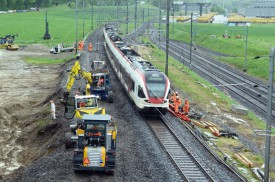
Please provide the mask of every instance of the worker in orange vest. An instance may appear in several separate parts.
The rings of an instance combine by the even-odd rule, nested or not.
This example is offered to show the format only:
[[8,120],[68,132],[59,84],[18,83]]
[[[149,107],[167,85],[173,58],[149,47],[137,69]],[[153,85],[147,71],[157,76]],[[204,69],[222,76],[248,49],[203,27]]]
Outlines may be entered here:
[[174,100],[175,112],[176,113],[180,112],[179,111],[179,107],[181,103],[180,98],[179,100],[179,96],[177,96],[175,102]]
[[175,93],[173,92],[172,91],[169,98],[169,102],[172,103],[173,103],[174,99],[174,97]]
[[175,104],[176,99],[178,95],[178,92],[175,92],[173,96],[173,101]]
[[89,52],[93,51],[92,50],[92,43],[90,41],[88,48]]
[[185,103],[183,108],[182,109],[183,113],[187,115],[188,115],[190,108],[189,103],[187,99],[185,99]]
[[79,41],[78,45],[78,49],[81,50],[85,49],[84,48],[84,42],[83,41]]

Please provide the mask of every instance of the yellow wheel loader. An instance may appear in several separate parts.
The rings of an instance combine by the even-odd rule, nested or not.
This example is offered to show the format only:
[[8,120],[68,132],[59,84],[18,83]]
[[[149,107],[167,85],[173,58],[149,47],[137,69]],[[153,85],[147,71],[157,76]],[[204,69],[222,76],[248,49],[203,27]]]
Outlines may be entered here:
[[19,36],[17,35],[7,35],[4,37],[0,37],[0,48],[2,49],[13,50],[11,51],[16,50],[20,49],[19,48],[19,46],[15,44],[13,44],[14,38],[15,36]]

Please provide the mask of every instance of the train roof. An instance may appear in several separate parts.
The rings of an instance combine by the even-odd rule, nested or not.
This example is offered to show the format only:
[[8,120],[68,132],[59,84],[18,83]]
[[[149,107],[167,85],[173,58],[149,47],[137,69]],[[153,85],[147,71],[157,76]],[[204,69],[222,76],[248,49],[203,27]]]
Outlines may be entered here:
[[161,71],[148,61],[144,59],[135,51],[129,46],[126,45],[122,46],[118,46],[117,44],[121,43],[122,44],[124,43],[122,39],[117,35],[116,34],[114,31],[110,31],[110,29],[108,29],[108,35],[112,41],[113,41],[120,50],[133,64],[136,68],[138,68],[144,72],[151,71],[156,71],[161,72]]
[[141,57],[133,57],[132,60],[133,60],[133,64],[137,66],[139,68],[145,72],[152,71],[156,71],[160,72],[161,71],[148,61],[144,59]]

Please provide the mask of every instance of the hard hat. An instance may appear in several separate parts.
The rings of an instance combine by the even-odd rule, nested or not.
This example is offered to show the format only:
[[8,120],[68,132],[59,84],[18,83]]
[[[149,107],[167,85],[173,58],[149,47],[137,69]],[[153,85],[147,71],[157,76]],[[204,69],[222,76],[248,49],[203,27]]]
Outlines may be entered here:
[[187,98],[185,98],[185,101],[187,101]]
[[178,101],[179,97],[179,96],[177,96],[176,98]]

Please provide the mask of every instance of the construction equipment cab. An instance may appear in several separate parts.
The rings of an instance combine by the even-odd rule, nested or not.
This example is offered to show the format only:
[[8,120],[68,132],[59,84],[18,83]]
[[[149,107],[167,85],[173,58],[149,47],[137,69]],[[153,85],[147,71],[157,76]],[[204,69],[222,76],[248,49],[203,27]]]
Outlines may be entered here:
[[116,145],[116,141],[117,131],[115,123],[111,119],[111,115],[91,115],[83,114],[83,126],[84,130],[83,134],[80,134],[71,138],[77,142],[76,147],[74,150],[73,167],[75,171],[83,170],[98,171],[104,171],[107,173],[114,173],[115,167]]
[[83,124],[83,115],[86,114],[92,115],[96,114],[101,115],[105,115],[105,108],[103,108],[99,107],[98,102],[98,96],[92,95],[82,95],[84,96],[67,97],[64,101],[65,108],[65,112],[64,117],[67,119],[73,119],[71,122],[70,127],[70,131],[66,132],[65,137],[65,148],[74,148],[76,143],[75,142],[71,140],[71,137],[76,135],[83,134],[84,133]]
[[100,72],[102,73],[95,73],[92,75],[93,81],[91,88],[91,93],[100,97],[100,99],[104,100],[108,100],[108,102],[113,102],[113,99],[110,90],[110,81],[109,74],[104,72]]
[[106,70],[107,66],[106,67],[105,61],[101,61],[93,60],[92,63],[91,67],[93,71],[102,70]]

